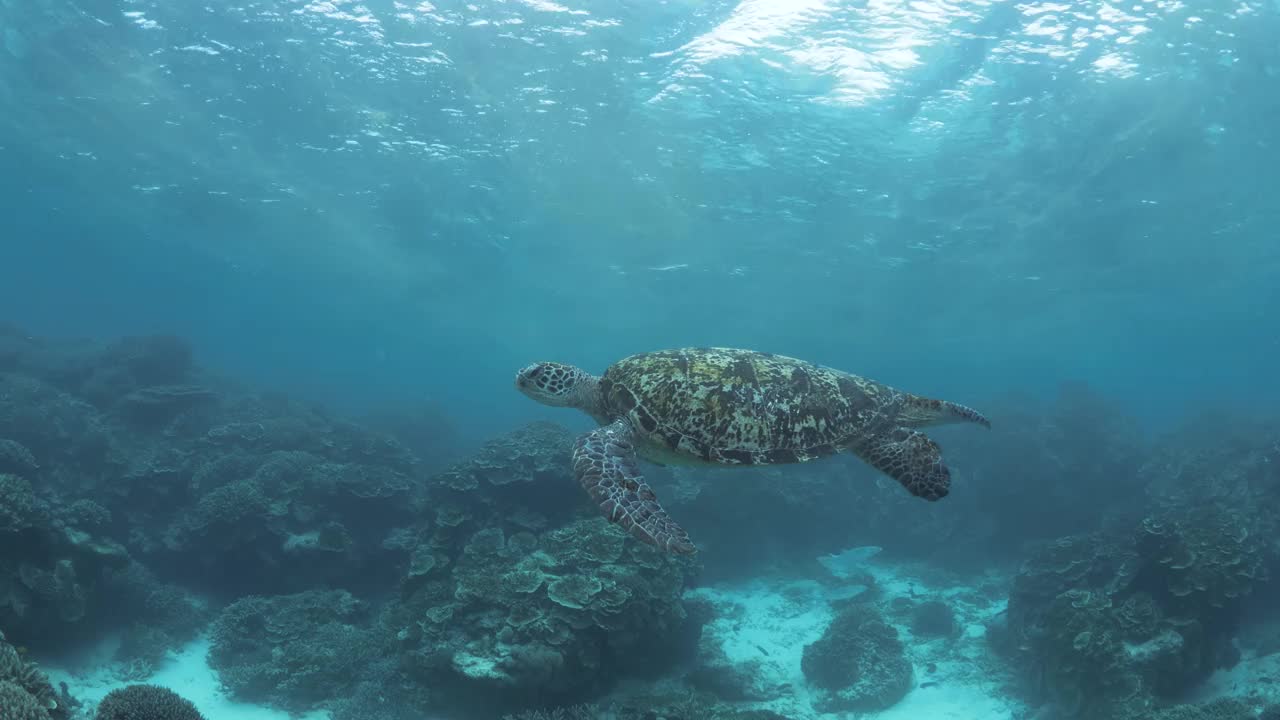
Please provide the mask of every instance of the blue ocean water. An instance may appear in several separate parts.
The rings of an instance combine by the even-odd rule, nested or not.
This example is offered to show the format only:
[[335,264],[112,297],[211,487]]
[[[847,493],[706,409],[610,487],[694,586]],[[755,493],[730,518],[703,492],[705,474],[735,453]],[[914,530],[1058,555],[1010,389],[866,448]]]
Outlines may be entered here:
[[[0,314],[17,346],[162,335],[181,337],[198,367],[247,387],[325,406],[309,418],[428,413],[437,433],[412,449],[433,472],[532,422],[554,421],[572,435],[595,427],[585,415],[538,405],[513,390],[515,370],[538,360],[569,362],[596,374],[629,354],[683,346],[738,346],[798,357],[988,411],[995,427],[939,429],[958,487],[928,517],[985,538],[969,556],[970,573],[998,545],[1011,577],[1036,543],[1091,531],[1112,488],[1139,525],[1168,483],[1179,497],[1242,477],[1245,506],[1278,501],[1276,420],[1280,342],[1280,4],[1273,0],[1015,2],[926,0],[594,0],[265,0],[195,3],[149,0],[0,0]],[[126,521],[108,486],[143,453],[163,456],[160,438],[185,437],[180,417],[162,431],[113,429],[117,407],[16,351],[0,352],[0,372],[36,378],[101,412],[115,465],[66,458],[15,409],[0,425],[0,440],[16,440],[34,454],[33,492],[90,498],[113,512],[102,532],[161,578],[185,587],[177,531],[153,524],[210,505],[199,472],[180,470],[190,503]],[[988,619],[983,602],[945,590],[971,580],[883,569],[929,543],[925,532],[888,536],[854,506],[837,533],[822,537],[823,524],[778,526],[768,563],[815,559],[796,573],[830,580],[815,558],[871,544],[881,589],[912,580]],[[766,563],[734,533],[712,537],[734,517],[701,487],[739,482],[711,471],[651,469],[696,538],[702,532],[707,577],[717,576],[715,556]],[[853,473],[862,486],[884,490],[886,519],[912,498],[859,464],[830,464],[743,475],[776,485],[804,475],[820,505],[854,500],[820,490],[821,478]],[[372,599],[404,578],[371,556],[307,583]],[[303,519],[285,529],[276,517],[252,542],[316,543]],[[238,596],[299,591],[249,575],[225,580]],[[688,581],[690,607],[728,602],[725,587]],[[600,699],[577,686],[563,696],[514,696],[530,707]],[[90,632],[47,649],[50,668],[86,649]],[[1231,666],[1216,645],[1195,682]],[[598,661],[600,676],[642,678],[634,668]],[[774,701],[783,691],[756,688],[733,702]],[[1246,525],[1276,555],[1270,525]],[[568,476],[564,501],[591,506]],[[1164,445],[1132,447],[1195,422]],[[59,443],[77,443],[83,431],[62,424]],[[205,554],[259,551],[214,542]],[[359,545],[359,523],[333,516]],[[267,410],[243,411],[235,423],[259,422]],[[39,656],[35,640],[0,623]],[[740,566],[720,575],[750,584]]]

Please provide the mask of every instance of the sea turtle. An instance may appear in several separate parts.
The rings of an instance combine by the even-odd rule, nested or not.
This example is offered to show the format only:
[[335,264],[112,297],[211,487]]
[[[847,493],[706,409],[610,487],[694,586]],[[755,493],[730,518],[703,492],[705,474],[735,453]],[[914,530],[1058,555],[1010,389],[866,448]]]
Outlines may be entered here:
[[948,494],[950,475],[936,443],[914,428],[954,422],[975,422],[990,428],[990,421],[975,410],[955,403],[917,396],[856,375],[785,356],[749,350],[726,348],[682,348],[637,354],[615,362],[600,378],[574,366],[543,361],[521,368],[514,381],[520,392],[546,405],[582,409],[602,426],[578,437],[573,448],[573,473],[606,517],[642,540],[674,554],[694,553],[688,534],[664,511],[639,469],[637,456],[659,464],[738,466],[804,462],[846,450],[899,482],[914,495],[935,501]]

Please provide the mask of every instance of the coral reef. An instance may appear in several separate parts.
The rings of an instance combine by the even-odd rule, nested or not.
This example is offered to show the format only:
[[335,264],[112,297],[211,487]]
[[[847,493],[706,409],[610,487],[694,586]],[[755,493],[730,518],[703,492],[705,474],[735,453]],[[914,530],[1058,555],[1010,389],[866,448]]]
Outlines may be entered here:
[[406,660],[414,675],[473,686],[472,692],[516,698],[535,689],[542,693],[566,696],[589,689],[628,669],[642,673],[650,662],[685,644],[679,641],[687,620],[680,599],[687,566],[680,560],[663,555],[628,538],[602,518],[590,518],[537,535],[525,530],[508,537],[496,528],[475,531],[459,551],[442,553],[423,581],[410,579],[415,591],[391,611],[407,653]]
[[36,500],[30,483],[22,477],[6,474],[0,474],[0,535],[14,535],[31,527],[34,521]]
[[205,720],[203,716],[192,703],[170,689],[158,686],[145,684],[135,684],[113,690],[105,696],[98,706],[94,720]]
[[104,577],[102,592],[112,620],[125,629],[114,659],[128,664],[131,676],[146,677],[158,667],[166,652],[193,639],[212,617],[210,610],[177,586],[160,580],[148,569],[136,562],[126,568],[110,571]]
[[1256,716],[1252,707],[1241,701],[1233,699],[1220,699],[1197,705],[1180,705],[1159,709],[1153,712],[1142,712],[1131,717],[1119,717],[1115,720],[1254,720]]
[[0,716],[8,720],[48,720],[49,716],[44,708],[39,705],[36,700],[20,687],[9,682],[0,680]]
[[954,635],[959,629],[954,612],[946,602],[937,599],[933,599],[914,605],[911,611],[910,627],[913,634],[918,637],[948,637]]
[[[0,626],[43,657],[122,630],[118,673],[140,680],[215,615],[210,661],[234,696],[300,712],[325,708],[335,720],[405,720],[452,709],[472,717],[565,718],[776,718],[730,705],[776,699],[794,676],[763,672],[781,660],[699,641],[700,627],[714,611],[728,624],[734,612],[684,595],[694,576],[721,579],[803,569],[827,597],[846,597],[823,637],[804,648],[800,665],[822,712],[874,712],[898,702],[913,684],[913,658],[928,686],[950,677],[932,661],[971,643],[955,617],[973,621],[965,593],[909,593],[879,586],[864,567],[837,578],[814,559],[840,549],[880,543],[888,564],[907,557],[953,571],[1010,559],[1030,542],[1042,545],[1014,579],[1006,613],[989,625],[988,639],[1023,676],[1023,690],[1060,717],[1124,720],[1236,720],[1239,704],[1165,707],[1216,669],[1232,665],[1250,613],[1268,614],[1277,599],[1262,583],[1278,569],[1280,522],[1267,509],[1280,500],[1280,443],[1274,430],[1209,417],[1150,446],[1123,415],[1085,387],[1066,387],[1046,409],[1018,399],[997,419],[1008,432],[947,446],[956,490],[946,504],[924,504],[850,457],[799,468],[748,468],[723,481],[710,473],[646,466],[663,499],[714,552],[676,559],[635,541],[600,516],[570,474],[571,431],[537,422],[493,439],[463,460],[443,412],[426,404],[369,418],[379,432],[332,417],[322,408],[275,394],[250,392],[200,369],[184,340],[163,334],[102,344],[45,342],[0,327]],[[9,645],[0,642],[0,716],[67,720],[75,705]],[[619,681],[664,675],[663,684],[626,683],[627,697],[604,697]],[[1274,649],[1275,640],[1253,631],[1245,653]],[[892,622],[910,628],[911,657]]]
[[601,709],[592,705],[581,704],[544,710],[529,710],[515,714],[504,715],[503,720],[602,720],[607,717]]
[[1030,559],[1016,580],[1009,604],[1010,634],[996,640],[1009,652],[1024,655],[1031,686],[1070,714],[1101,713],[1138,695],[1166,699],[1207,677],[1214,669],[1231,666],[1239,655],[1231,641],[1241,622],[1243,600],[1267,574],[1266,545],[1258,539],[1258,520],[1241,511],[1210,505],[1187,509],[1158,511],[1142,520],[1130,535],[1114,532],[1059,539]]
[[890,707],[906,695],[912,685],[913,669],[896,629],[887,623],[873,605],[861,603],[851,603],[838,613],[820,639],[804,647],[802,667],[806,680],[823,694],[814,706],[822,712],[876,712]]
[[24,660],[15,648],[7,642],[4,634],[0,632],[0,718],[22,720],[67,720],[71,715],[71,699],[56,692],[44,674],[32,664]]
[[39,466],[29,450],[24,446],[13,440],[0,438],[0,475],[5,473],[22,476],[28,476],[38,471]]
[[623,672],[645,672],[661,657],[687,647],[681,639],[689,628],[680,595],[695,561],[667,556],[637,542],[593,512],[569,473],[570,433],[556,425],[536,423],[487,443],[472,459],[457,464],[429,479],[430,522],[399,541],[412,549],[403,584],[403,597],[389,609],[384,619],[403,648],[406,672],[421,683],[456,689],[457,697],[511,704],[535,690],[545,697],[569,697],[592,690]]
[[247,596],[224,608],[212,627],[209,661],[225,687],[237,698],[301,712],[322,706],[327,701],[348,695],[364,677],[369,665],[379,654],[378,636],[358,624],[367,621],[368,607],[344,590],[312,590],[296,594],[276,597]]
[[38,636],[51,645],[61,639],[69,642],[94,633],[89,621],[98,616],[98,587],[102,573],[129,564],[128,555],[119,544],[82,528],[79,523],[87,506],[59,509],[57,495],[39,496],[27,480],[14,475],[0,475],[0,534],[13,538],[0,555],[0,622],[12,629],[11,634],[22,643]]

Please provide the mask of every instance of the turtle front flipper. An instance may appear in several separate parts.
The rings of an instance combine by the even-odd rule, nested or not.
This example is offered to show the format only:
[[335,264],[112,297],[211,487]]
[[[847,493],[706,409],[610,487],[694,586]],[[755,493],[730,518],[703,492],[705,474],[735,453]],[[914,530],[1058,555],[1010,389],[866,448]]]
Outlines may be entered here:
[[640,540],[675,554],[688,554],[696,552],[687,533],[671,519],[658,502],[655,494],[645,482],[639,468],[630,426],[623,419],[580,436],[577,440],[573,454],[573,467],[576,478],[596,503],[607,519],[619,525]]
[[907,427],[915,428],[957,423],[975,423],[991,429],[991,422],[986,416],[974,409],[957,403],[904,393],[902,406],[897,413],[897,421]]
[[937,500],[949,494],[950,472],[943,462],[939,446],[930,438],[918,431],[897,427],[883,434],[873,436],[851,447],[851,451],[868,464],[898,481],[913,495],[930,500]]

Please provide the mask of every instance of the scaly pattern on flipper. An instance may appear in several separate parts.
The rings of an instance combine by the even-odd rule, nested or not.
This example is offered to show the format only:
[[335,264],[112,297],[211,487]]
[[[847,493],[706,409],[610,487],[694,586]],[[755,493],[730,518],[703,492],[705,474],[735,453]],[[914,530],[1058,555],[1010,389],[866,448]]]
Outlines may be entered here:
[[621,420],[582,435],[576,441],[573,456],[573,467],[576,478],[596,503],[606,518],[622,527],[638,539],[675,554],[689,554],[696,551],[688,535],[661,507],[654,492],[645,482],[638,466],[636,451],[631,438],[632,429],[625,421]]
[[990,420],[973,408],[949,401],[940,400],[904,393],[900,409],[897,413],[897,421],[905,427],[914,428],[956,423],[970,422],[991,428]]
[[901,483],[911,494],[930,500],[938,500],[948,495],[950,482],[950,471],[943,462],[939,446],[924,434],[914,430],[900,427],[889,430],[884,434],[870,438],[851,449],[865,462]]

